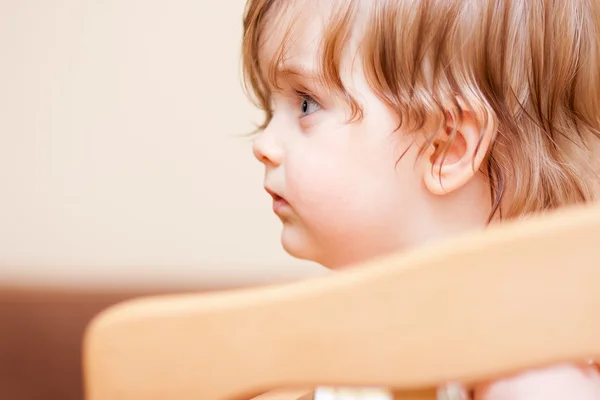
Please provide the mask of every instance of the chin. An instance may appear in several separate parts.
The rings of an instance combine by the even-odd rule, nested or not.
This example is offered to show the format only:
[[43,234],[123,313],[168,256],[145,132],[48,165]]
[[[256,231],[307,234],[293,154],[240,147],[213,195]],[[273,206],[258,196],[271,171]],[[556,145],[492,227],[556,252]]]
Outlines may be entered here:
[[284,229],[281,236],[281,243],[284,250],[291,256],[298,259],[317,263],[328,269],[334,270],[344,268],[349,262],[345,262],[338,257],[331,257],[331,254],[325,254],[310,240],[300,232],[291,230]]
[[360,245],[350,242],[339,242],[334,244],[322,238],[316,238],[305,230],[303,226],[289,223],[284,223],[283,229],[281,235],[281,243],[284,250],[294,258],[315,262],[331,270],[338,270],[350,267],[381,256],[389,252],[379,246],[365,246],[364,242]]
[[308,237],[308,235],[299,228],[285,224],[281,234],[281,243],[284,250],[293,257],[298,259],[316,262],[321,264],[318,256],[318,252],[312,241]]

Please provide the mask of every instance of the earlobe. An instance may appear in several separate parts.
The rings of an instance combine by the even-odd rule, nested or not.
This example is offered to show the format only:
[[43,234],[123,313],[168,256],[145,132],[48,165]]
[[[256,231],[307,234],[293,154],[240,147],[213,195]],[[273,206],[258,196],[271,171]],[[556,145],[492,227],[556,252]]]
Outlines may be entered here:
[[470,111],[463,111],[460,120],[448,118],[445,125],[437,132],[430,144],[423,153],[422,172],[424,184],[432,194],[439,195],[450,193],[466,185],[480,170],[492,143],[493,137],[492,119],[487,117],[488,126],[483,129],[479,119]]

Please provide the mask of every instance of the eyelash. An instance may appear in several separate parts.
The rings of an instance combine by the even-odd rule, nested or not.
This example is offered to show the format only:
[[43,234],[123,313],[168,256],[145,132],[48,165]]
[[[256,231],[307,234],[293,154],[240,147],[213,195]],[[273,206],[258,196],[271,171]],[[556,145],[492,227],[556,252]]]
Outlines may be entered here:
[[[303,101],[307,101],[309,104],[313,104],[317,106],[319,110],[323,108],[322,107],[319,101],[312,95],[304,91],[298,90],[294,90],[295,94]],[[305,115],[306,116],[310,115],[313,113]]]

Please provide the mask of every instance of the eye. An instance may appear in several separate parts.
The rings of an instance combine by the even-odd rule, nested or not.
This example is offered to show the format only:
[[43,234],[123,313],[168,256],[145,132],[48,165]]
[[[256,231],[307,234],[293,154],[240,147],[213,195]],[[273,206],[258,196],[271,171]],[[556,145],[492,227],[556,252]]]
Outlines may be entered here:
[[301,98],[301,103],[300,101],[301,109],[301,114],[303,117],[311,114],[321,109],[321,107],[311,96],[304,94],[300,94]]

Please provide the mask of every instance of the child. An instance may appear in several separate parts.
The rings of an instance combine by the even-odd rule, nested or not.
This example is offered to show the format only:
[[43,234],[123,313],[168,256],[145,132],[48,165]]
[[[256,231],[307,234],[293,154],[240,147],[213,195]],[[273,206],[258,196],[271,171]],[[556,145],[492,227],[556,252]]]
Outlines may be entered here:
[[[475,229],[483,229],[489,224],[592,200],[597,179],[592,166],[592,147],[600,134],[600,1],[589,0],[248,0],[244,23],[243,54],[247,88],[266,117],[254,141],[254,154],[266,167],[265,188],[273,198],[273,209],[283,223],[282,244],[292,256],[315,261],[334,269]],[[586,364],[557,366],[474,388],[474,397],[480,399],[600,399],[600,375]]]

